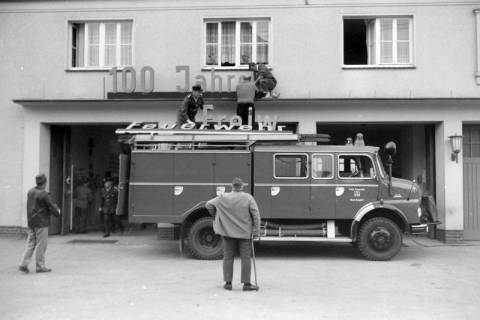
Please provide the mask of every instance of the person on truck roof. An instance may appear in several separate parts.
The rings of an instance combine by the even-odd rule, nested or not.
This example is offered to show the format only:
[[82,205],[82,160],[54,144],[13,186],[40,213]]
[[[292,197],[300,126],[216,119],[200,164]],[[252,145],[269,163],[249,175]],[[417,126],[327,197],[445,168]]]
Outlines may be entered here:
[[233,267],[235,255],[238,247],[240,253],[241,263],[241,279],[244,291],[259,290],[258,286],[251,284],[250,280],[251,272],[251,253],[252,239],[258,237],[260,232],[260,213],[256,202],[252,195],[243,192],[243,182],[239,177],[232,180],[232,192],[222,194],[213,199],[209,200],[206,204],[207,210],[213,215],[215,215],[214,228],[215,233],[221,235],[224,241],[223,254],[223,274],[225,283],[224,288],[227,290],[232,290]]
[[202,95],[202,89],[200,84],[195,84],[192,88],[192,92],[185,97],[181,106],[177,114],[177,125],[180,126],[185,123],[192,122],[190,123],[195,123],[195,118],[199,108],[203,110],[204,101]]

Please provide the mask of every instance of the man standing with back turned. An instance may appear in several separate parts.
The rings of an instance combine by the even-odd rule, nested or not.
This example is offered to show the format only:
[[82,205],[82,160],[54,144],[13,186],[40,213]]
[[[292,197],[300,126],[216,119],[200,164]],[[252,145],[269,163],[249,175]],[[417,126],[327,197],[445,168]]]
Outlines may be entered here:
[[20,272],[29,273],[28,265],[35,250],[36,250],[36,272],[49,272],[52,270],[45,267],[45,253],[47,248],[48,230],[50,222],[50,215],[60,216],[61,212],[57,205],[52,200],[49,194],[45,189],[47,180],[45,174],[40,174],[36,176],[36,186],[28,191],[27,205],[28,233],[27,244],[19,268]]
[[241,262],[241,279],[244,291],[259,290],[258,286],[251,284],[250,280],[251,270],[251,244],[252,239],[259,236],[260,228],[260,216],[257,204],[254,199],[250,194],[243,192],[243,182],[239,177],[232,180],[232,192],[222,194],[206,203],[206,208],[211,214],[215,214],[214,231],[223,237],[224,242],[223,274],[225,283],[224,288],[232,291],[233,266],[235,254],[238,248],[240,252]]

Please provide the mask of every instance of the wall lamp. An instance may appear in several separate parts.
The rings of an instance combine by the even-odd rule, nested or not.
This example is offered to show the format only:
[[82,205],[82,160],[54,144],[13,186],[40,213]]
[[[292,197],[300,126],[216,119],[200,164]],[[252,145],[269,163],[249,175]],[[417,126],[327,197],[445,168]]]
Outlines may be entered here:
[[450,140],[452,149],[451,160],[456,162],[457,164],[458,162],[458,155],[461,151],[462,147],[462,136],[455,133],[454,135],[448,137]]

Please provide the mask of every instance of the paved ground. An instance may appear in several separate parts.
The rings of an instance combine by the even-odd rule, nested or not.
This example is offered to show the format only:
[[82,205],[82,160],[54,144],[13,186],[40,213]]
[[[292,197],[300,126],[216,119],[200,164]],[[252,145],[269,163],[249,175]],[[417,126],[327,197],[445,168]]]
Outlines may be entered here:
[[176,241],[156,241],[153,229],[111,238],[117,243],[72,244],[71,240],[101,240],[100,234],[51,236],[47,256],[47,265],[54,270],[49,274],[19,274],[17,267],[24,245],[24,239],[12,238],[0,238],[0,319],[226,319],[440,319],[480,319],[480,283],[479,279],[480,242],[459,246],[449,246],[423,238],[405,239],[403,248],[394,260],[387,262],[372,262],[363,260],[355,248],[349,245],[283,245],[264,244],[257,247],[257,263],[260,292],[242,292],[239,282],[239,263],[236,263],[234,290],[229,292],[222,289],[221,265],[219,261],[200,261],[180,256]]

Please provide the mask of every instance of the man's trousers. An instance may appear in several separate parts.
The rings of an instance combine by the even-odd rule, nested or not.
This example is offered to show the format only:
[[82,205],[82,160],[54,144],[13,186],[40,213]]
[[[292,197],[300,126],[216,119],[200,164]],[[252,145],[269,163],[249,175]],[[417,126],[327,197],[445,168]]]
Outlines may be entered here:
[[223,273],[225,282],[232,282],[233,274],[233,270],[234,258],[238,250],[240,254],[241,262],[241,282],[245,284],[246,283],[250,283],[251,267],[251,239],[240,239],[227,237],[223,237],[224,243],[224,247],[223,252],[224,256],[223,261]]
[[45,253],[47,248],[48,232],[48,227],[41,228],[28,228],[28,233],[26,246],[20,266],[23,267],[28,267],[34,252],[36,249],[36,268],[39,269],[45,268]]

